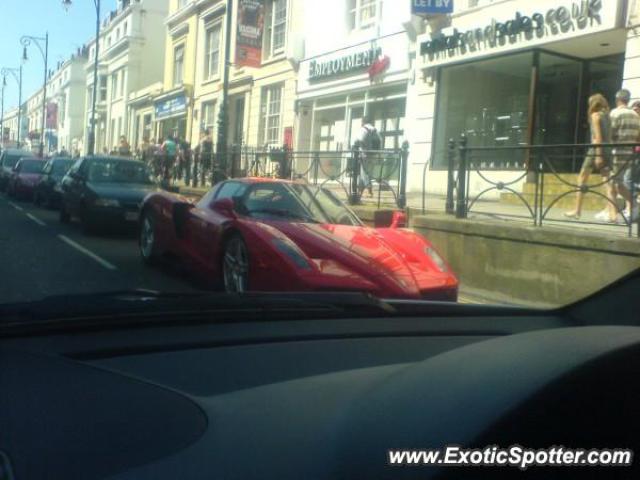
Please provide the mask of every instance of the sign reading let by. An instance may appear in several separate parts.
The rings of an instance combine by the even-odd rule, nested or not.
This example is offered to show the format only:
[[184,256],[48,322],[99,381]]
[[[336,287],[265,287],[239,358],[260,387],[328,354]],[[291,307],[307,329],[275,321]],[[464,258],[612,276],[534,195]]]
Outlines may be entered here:
[[416,15],[442,14],[453,13],[453,0],[412,0],[412,13]]

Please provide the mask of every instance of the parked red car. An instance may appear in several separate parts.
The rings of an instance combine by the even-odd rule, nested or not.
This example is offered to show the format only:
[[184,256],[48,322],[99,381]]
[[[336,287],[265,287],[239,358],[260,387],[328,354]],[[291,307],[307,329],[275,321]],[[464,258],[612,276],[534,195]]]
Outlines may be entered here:
[[41,178],[45,161],[39,158],[23,157],[16,164],[8,181],[7,192],[9,196],[19,198],[32,199],[36,188]]
[[[229,292],[262,291],[365,291],[384,298],[403,298],[457,301],[458,280],[447,264],[426,239],[410,230],[396,227],[376,228],[365,226],[352,211],[329,190],[300,183],[279,180],[250,178],[229,180],[218,184],[195,204],[185,198],[165,192],[153,193],[146,198],[141,209],[139,237],[140,252],[144,262],[153,263],[165,255],[173,255],[216,280]],[[397,216],[389,222],[397,222]]]

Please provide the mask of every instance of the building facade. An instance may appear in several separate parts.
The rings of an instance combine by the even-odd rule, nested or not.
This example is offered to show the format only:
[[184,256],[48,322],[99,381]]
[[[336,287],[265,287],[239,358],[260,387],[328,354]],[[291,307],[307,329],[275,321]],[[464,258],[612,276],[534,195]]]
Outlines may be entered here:
[[[15,148],[20,143],[18,140],[18,131],[19,111],[17,107],[16,107],[4,112],[3,121],[3,126],[4,134],[2,140],[2,144],[3,148]],[[24,139],[24,126],[20,133],[20,137]],[[22,123],[25,124],[24,117],[22,117]],[[23,107],[23,113],[24,111],[24,105]]]
[[[164,37],[163,28],[168,9],[168,0],[119,0],[117,10],[113,11],[102,23],[98,53],[98,83],[96,103],[96,152],[109,151],[117,148],[120,136],[126,136],[132,130],[128,122],[131,117],[128,101],[130,94],[162,79],[164,68],[164,57],[163,53]],[[86,85],[86,120],[85,139],[88,139],[93,97],[94,62],[95,61],[95,39],[88,44],[88,60],[85,65]]]
[[[464,0],[455,3],[456,9],[452,15],[432,17],[418,23],[418,35],[415,44],[415,81],[411,95],[412,114],[407,119],[411,126],[412,160],[409,177],[411,190],[421,190],[422,169],[428,168],[428,191],[445,194],[447,186],[447,146],[450,138],[457,139],[465,133],[469,145],[489,147],[588,143],[587,100],[592,93],[603,93],[613,106],[615,93],[622,86],[630,89],[634,97],[640,97],[640,40],[636,32],[639,5],[638,1],[608,0],[539,0],[535,2],[520,0]],[[482,191],[488,184],[478,175],[473,175],[469,187],[472,192]],[[513,157],[526,154],[511,151],[494,153]],[[504,172],[504,181],[512,181],[517,175]],[[562,168],[568,172],[575,171],[576,166],[568,164]]]
[[[297,67],[302,55],[303,2],[291,0],[266,0],[262,2],[234,2],[229,52],[230,58],[226,144],[232,145],[248,145],[261,148],[280,147],[293,138]],[[156,101],[156,116],[159,136],[163,138],[169,135],[187,139],[195,146],[206,131],[216,142],[223,89],[223,75],[226,34],[226,2],[222,0],[174,1],[167,23],[166,62],[164,85],[166,91]],[[256,22],[256,34],[251,47],[251,58],[245,57],[242,34],[245,23],[250,23],[253,18]]]
[[47,85],[47,112],[45,138],[45,152],[66,150],[70,153],[83,150],[84,121],[85,117],[85,76],[84,67],[87,60],[87,52],[84,48],[79,50],[67,60],[58,64],[56,70],[50,75]]
[[23,113],[25,117],[26,129],[22,135],[22,141],[24,148],[29,149],[34,153],[38,153],[42,138],[43,101],[43,97],[44,91],[42,87],[26,99],[25,105],[25,109]]
[[[378,0],[330,0],[319,2],[307,0],[304,7],[305,15],[304,58],[300,64],[298,75],[296,117],[296,149],[300,151],[349,151],[361,137],[363,118],[370,118],[381,136],[384,149],[399,149],[407,138],[407,98],[410,76],[410,53],[413,47],[405,25],[411,18],[410,2],[394,2]],[[319,170],[319,177],[332,177],[346,171],[348,154],[323,155]],[[305,171],[305,165],[297,164],[296,169]]]

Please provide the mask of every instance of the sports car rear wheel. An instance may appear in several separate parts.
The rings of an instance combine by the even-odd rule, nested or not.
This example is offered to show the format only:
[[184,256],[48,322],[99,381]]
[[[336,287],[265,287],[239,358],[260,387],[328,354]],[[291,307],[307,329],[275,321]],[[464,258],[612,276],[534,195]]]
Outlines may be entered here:
[[156,242],[155,223],[153,216],[149,211],[144,212],[140,223],[139,238],[139,247],[142,259],[146,263],[150,265],[157,263],[158,257]]
[[249,259],[247,246],[241,236],[236,234],[229,239],[225,245],[223,259],[223,278],[225,291],[231,293],[239,293],[246,292],[248,288],[249,278]]

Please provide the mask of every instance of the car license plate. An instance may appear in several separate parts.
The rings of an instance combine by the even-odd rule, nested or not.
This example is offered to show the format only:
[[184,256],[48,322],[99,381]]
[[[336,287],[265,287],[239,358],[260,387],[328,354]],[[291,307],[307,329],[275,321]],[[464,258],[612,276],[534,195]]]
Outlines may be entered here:
[[139,216],[138,212],[125,212],[125,220],[128,221],[137,221],[139,217]]

